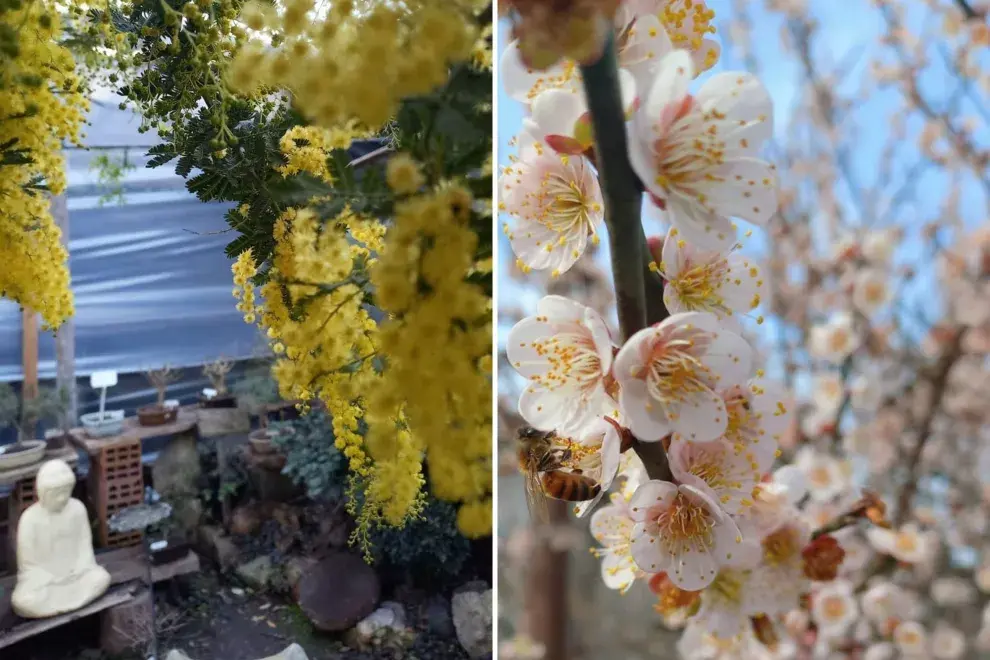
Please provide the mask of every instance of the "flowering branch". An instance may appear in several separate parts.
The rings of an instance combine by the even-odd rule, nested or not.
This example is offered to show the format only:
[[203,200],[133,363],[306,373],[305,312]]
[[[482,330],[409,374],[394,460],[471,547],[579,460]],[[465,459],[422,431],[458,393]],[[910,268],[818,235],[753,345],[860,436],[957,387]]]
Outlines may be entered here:
[[[621,335],[624,341],[647,325],[659,322],[668,316],[663,300],[663,281],[649,270],[650,259],[641,220],[643,187],[629,160],[625,116],[621,96],[614,37],[610,33],[601,58],[595,62],[581,67],[583,83],[595,139],[595,160],[602,188],[610,248],[611,263]],[[668,480],[672,477],[663,443],[645,443],[637,441],[632,445],[652,479]]]

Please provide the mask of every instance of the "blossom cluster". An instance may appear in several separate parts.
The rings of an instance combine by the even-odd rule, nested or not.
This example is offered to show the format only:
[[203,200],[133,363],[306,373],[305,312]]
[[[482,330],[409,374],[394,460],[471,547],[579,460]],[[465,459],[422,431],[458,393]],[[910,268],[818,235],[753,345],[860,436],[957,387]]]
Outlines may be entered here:
[[[595,479],[600,495],[575,507],[578,516],[589,514],[605,585],[623,591],[643,582],[658,596],[657,610],[668,624],[686,627],[678,649],[685,659],[785,657],[791,648],[791,618],[804,611],[827,649],[831,631],[850,615],[841,598],[851,587],[841,577],[847,553],[841,529],[865,518],[873,522],[876,542],[891,547],[912,530],[887,531],[883,502],[853,489],[840,462],[829,463],[840,491],[827,492],[816,455],[774,469],[797,418],[787,388],[766,378],[753,346],[744,336],[744,321],[763,322],[757,311],[769,298],[768,269],[743,253],[734,218],[764,228],[778,209],[778,173],[759,155],[772,133],[773,108],[767,91],[751,73],[723,72],[710,76],[693,92],[694,78],[715,64],[719,48],[706,38],[713,15],[703,2],[622,2],[611,19],[631,167],[669,226],[666,236],[650,240],[650,270],[662,276],[666,318],[616,342],[606,319],[593,309],[563,296],[545,296],[534,314],[515,324],[506,339],[506,361],[527,381],[518,401],[518,414],[533,428],[555,433],[562,471]],[[607,220],[591,113],[582,80],[581,61],[566,56],[537,61],[526,43],[509,44],[500,68],[506,92],[528,108],[513,161],[501,172],[499,210],[509,217],[506,229],[520,272],[547,271],[553,279],[567,272],[601,236]],[[856,298],[867,311],[884,304],[886,291],[872,276],[858,277]],[[644,460],[640,450],[657,442],[667,465]],[[669,21],[670,10],[688,7],[695,20]],[[813,509],[826,495],[832,508],[827,518]],[[837,337],[818,341],[832,352],[843,350]],[[593,509],[613,483],[619,486],[603,507]]]
[[64,160],[61,154],[63,141],[79,144],[88,101],[77,73],[73,53],[59,42],[63,32],[63,19],[55,2],[40,1],[0,6],[0,133],[0,197],[3,207],[0,224],[0,294],[38,312],[47,328],[56,328],[75,312],[68,268],[68,253],[61,240],[61,232],[51,214],[46,190],[52,194],[61,194],[65,187]]

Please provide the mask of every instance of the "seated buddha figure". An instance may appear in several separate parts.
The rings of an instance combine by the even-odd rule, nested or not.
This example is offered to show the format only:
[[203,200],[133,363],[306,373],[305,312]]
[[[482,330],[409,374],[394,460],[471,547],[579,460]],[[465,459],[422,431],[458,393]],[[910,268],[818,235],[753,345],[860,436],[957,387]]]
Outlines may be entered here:
[[14,612],[24,618],[45,618],[77,610],[103,595],[111,583],[110,574],[95,562],[90,525],[85,505],[70,496],[77,480],[72,469],[62,460],[51,460],[41,467],[36,478],[37,502],[28,507],[20,517],[16,537],[17,583],[11,597]]

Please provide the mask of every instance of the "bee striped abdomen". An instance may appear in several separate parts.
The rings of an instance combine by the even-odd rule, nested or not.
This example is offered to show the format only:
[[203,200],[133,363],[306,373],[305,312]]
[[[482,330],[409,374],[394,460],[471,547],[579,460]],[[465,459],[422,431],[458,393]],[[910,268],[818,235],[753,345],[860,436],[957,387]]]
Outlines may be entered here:
[[546,495],[555,499],[571,502],[579,502],[593,499],[600,492],[600,485],[592,479],[582,475],[555,470],[540,474],[541,484]]

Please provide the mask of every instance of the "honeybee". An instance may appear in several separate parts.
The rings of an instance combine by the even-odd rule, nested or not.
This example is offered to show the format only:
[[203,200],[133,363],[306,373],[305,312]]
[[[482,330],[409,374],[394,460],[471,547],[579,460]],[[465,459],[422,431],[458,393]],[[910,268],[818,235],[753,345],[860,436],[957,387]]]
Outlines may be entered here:
[[542,522],[548,521],[547,499],[551,498],[571,502],[579,502],[593,499],[599,492],[601,487],[595,480],[581,474],[579,470],[569,471],[562,471],[572,454],[566,447],[555,446],[555,441],[558,437],[554,431],[547,432],[524,426],[517,434],[519,443],[518,456],[520,468],[526,478],[526,488],[527,502],[531,516]]

